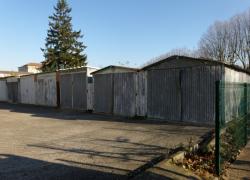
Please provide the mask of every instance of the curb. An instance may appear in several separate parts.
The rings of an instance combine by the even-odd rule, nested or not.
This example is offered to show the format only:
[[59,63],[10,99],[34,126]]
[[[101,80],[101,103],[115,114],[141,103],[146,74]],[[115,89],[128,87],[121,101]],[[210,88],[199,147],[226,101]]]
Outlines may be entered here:
[[173,154],[172,155],[169,160],[172,160],[172,162],[183,162],[184,159],[186,154],[190,152],[196,152],[207,146],[212,142],[214,141],[213,132],[214,131],[211,131],[209,132],[203,136],[203,138],[199,143],[195,144],[192,147],[191,146],[189,151],[184,148],[183,148],[179,151]]
[[143,172],[144,172],[148,169],[152,168],[155,165],[167,159],[169,159],[170,156],[171,158],[173,154],[175,154],[183,149],[182,147],[179,147],[174,149],[168,150],[170,151],[166,154],[162,154],[155,158],[154,158],[148,162],[143,165],[132,171],[127,174],[129,180],[130,179],[131,179],[140,174]]

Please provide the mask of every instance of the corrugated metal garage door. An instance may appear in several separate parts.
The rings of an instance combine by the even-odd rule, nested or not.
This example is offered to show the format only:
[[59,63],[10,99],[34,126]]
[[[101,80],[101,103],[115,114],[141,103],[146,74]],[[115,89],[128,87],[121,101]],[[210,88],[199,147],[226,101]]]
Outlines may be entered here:
[[180,121],[181,119],[181,90],[180,83],[179,70],[150,70],[148,73],[148,117],[153,118],[157,118],[164,119],[168,121]]
[[73,83],[72,82],[73,87],[72,95],[73,97],[73,109],[83,110],[87,110],[87,99],[86,82],[86,74],[85,72],[83,73],[78,73],[72,74],[73,78],[72,77]]
[[18,103],[19,97],[18,98],[19,94],[19,87],[18,82],[8,82],[7,84],[8,94],[8,98],[11,103]]
[[94,111],[100,113],[105,113],[112,114],[113,112],[113,74],[96,74],[94,78]]
[[118,115],[127,116],[131,117],[136,115],[136,73],[118,73],[114,74],[114,114]]
[[61,74],[60,81],[60,98],[61,108],[70,109],[72,108],[72,78],[71,74]]
[[20,78],[20,97],[21,103],[26,104],[34,104],[36,103],[35,90],[35,76],[33,75],[29,75],[31,76],[25,76]]
[[8,96],[7,83],[5,79],[1,80],[0,81],[0,101],[8,101]]
[[182,121],[186,122],[190,122],[209,123],[214,122],[215,118],[215,82],[221,78],[221,66],[205,66],[207,67],[187,68],[181,71],[181,76],[182,98]]
[[41,74],[37,75],[36,90],[36,104],[39,105],[56,107],[57,105],[57,86],[56,77],[56,73],[48,73],[46,74]]
[[147,114],[147,73],[145,72],[141,72],[137,73],[137,81],[136,85],[137,91],[136,89],[137,94],[136,99],[136,115],[139,116],[145,117]]
[[215,82],[221,78],[221,66],[205,66],[207,67],[183,68],[178,69],[156,70],[150,70],[148,73],[148,116],[152,118],[158,118],[165,119],[169,121],[197,122],[202,123],[213,123],[215,118]]
[[87,100],[86,81],[86,72],[78,72],[76,73],[69,73],[61,74],[61,78],[60,80],[61,86],[60,84],[61,100],[61,107],[67,109],[86,110],[87,110]]

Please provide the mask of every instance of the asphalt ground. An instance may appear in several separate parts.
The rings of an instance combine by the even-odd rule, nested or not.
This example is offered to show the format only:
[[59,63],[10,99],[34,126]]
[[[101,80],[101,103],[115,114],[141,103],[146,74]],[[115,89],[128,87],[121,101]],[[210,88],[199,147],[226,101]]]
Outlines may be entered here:
[[208,132],[211,128],[177,124],[171,124],[154,120],[139,120],[127,119],[105,115],[97,115],[78,112],[66,111],[50,108],[39,107],[23,105],[16,105],[4,103],[0,103],[0,179],[22,180],[39,179],[95,179],[99,180],[112,179],[127,179],[129,174],[154,159],[181,145],[187,145],[191,138],[194,143],[199,141],[202,135]]

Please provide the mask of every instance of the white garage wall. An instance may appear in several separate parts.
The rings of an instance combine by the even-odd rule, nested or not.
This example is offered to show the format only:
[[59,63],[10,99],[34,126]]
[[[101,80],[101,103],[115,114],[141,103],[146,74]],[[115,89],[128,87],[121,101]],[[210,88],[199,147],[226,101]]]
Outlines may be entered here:
[[225,82],[230,82],[245,83],[250,83],[250,75],[244,72],[240,72],[230,68],[226,67],[225,68]]
[[6,80],[4,79],[0,79],[0,101],[8,101],[8,97],[7,88]]

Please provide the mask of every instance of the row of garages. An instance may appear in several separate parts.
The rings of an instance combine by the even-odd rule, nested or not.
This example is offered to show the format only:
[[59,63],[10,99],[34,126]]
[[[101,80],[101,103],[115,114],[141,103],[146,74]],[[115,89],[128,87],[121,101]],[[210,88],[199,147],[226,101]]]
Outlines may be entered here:
[[0,81],[1,91],[0,100],[3,101],[7,101],[11,103],[15,103],[32,104],[47,106],[57,106],[57,100],[56,96],[57,94],[56,81],[57,83],[56,77],[56,73],[51,73],[47,74],[31,75],[19,77],[12,77],[2,78]]
[[60,71],[61,72],[44,73],[29,75],[18,77],[9,77],[0,79],[0,101],[6,101],[12,103],[16,103],[36,105],[42,106],[57,107],[61,107],[65,109],[76,109],[83,110],[92,109],[92,105],[87,103],[92,103],[92,99],[88,101],[88,97],[94,94],[89,95],[89,93],[92,93],[93,86],[93,82],[88,82],[89,78],[91,78],[90,73],[97,69],[93,68],[85,67],[79,69]]
[[215,120],[215,103],[216,93],[215,82],[220,80],[230,82],[250,82],[250,78],[249,73],[237,67],[232,66],[215,61],[178,56],[173,56],[140,69],[115,66],[109,66],[99,70],[87,67],[78,69],[67,70],[54,73],[48,73],[18,77],[11,77],[0,80],[0,101],[7,101],[17,103],[40,105],[45,106],[60,107],[64,109],[73,109],[85,111],[90,110],[96,113],[101,113],[119,115],[129,117],[141,116],[153,119],[162,119],[175,122],[193,122],[203,124],[213,124]]

